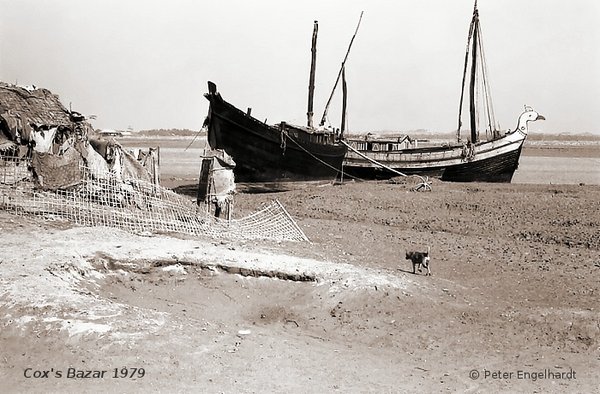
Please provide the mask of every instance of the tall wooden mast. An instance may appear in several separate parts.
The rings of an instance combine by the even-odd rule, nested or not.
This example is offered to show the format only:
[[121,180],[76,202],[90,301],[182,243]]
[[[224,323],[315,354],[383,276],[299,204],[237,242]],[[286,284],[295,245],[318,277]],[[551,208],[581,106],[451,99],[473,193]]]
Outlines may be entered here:
[[311,59],[311,66],[309,80],[308,104],[307,117],[307,126],[312,129],[313,125],[313,104],[314,88],[316,64],[316,50],[318,27],[318,21],[314,21],[314,26],[312,38],[312,43],[311,52],[312,56]]
[[345,76],[345,68],[346,67],[342,68],[342,108],[341,129],[339,137],[339,138],[343,140],[344,136],[346,128],[346,122],[347,100],[347,86]]
[[471,68],[470,91],[470,116],[471,138],[472,143],[477,143],[476,116],[476,111],[475,94],[476,82],[477,64],[478,34],[479,25],[478,16],[477,3],[475,0],[475,7],[473,17],[473,33],[472,40],[473,38],[472,55]]
[[457,134],[457,139],[460,143],[461,137],[462,117],[462,113],[466,80],[467,71],[469,62],[469,53],[471,45],[471,40],[473,36],[474,28],[475,24],[479,22],[478,21],[477,0],[475,0],[473,15],[470,25],[469,30],[467,43],[466,47],[464,65],[462,81],[461,88],[461,93],[459,103],[458,123]]

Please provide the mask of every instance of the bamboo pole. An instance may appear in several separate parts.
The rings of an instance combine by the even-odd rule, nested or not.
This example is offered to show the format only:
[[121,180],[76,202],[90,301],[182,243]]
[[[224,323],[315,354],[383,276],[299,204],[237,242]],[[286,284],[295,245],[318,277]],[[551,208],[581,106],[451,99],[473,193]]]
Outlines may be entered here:
[[325,123],[327,114],[329,106],[340,79],[343,70],[349,54],[350,50],[359,28],[362,18],[364,11],[362,11],[360,15],[358,23],[354,34],[351,40],[345,56],[343,61],[332,91],[328,100],[322,117],[320,123],[322,127]]

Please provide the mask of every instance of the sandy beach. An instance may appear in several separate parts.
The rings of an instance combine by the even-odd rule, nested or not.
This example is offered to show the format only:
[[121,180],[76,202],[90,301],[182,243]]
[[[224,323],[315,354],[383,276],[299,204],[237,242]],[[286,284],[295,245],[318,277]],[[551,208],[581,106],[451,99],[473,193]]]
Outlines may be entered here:
[[[600,335],[598,300],[600,293],[600,186],[587,184],[454,184],[432,181],[432,192],[413,192],[410,179],[378,182],[317,183],[286,191],[236,194],[234,215],[245,215],[278,198],[312,242],[268,242],[194,238],[179,234],[134,235],[116,229],[77,227],[61,220],[47,221],[0,212],[3,246],[0,255],[0,327],[0,380],[9,392],[206,392],[211,393],[294,392],[595,392],[599,389]],[[164,165],[163,183],[193,197],[195,173],[182,176]],[[405,251],[424,251],[430,247],[432,276],[413,272]],[[574,157],[600,157],[597,145],[583,150],[563,145],[555,148]],[[264,272],[277,272],[277,278],[266,276]]]

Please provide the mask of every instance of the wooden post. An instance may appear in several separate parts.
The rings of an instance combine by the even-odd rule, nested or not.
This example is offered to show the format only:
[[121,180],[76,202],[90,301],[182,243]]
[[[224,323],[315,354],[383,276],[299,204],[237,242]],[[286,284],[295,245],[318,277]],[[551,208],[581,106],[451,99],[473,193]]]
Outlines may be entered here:
[[202,160],[198,186],[197,193],[197,205],[200,205],[202,203],[207,203],[207,197],[209,193],[209,189],[210,175],[212,170],[213,158],[203,158]]

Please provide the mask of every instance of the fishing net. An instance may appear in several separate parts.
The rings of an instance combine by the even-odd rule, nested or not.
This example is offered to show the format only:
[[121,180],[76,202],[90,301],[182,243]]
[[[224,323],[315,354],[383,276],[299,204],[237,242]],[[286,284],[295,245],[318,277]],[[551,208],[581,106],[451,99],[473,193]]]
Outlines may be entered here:
[[19,215],[33,215],[48,219],[64,219],[81,226],[97,226],[112,227],[139,234],[158,233],[180,233],[217,238],[238,239],[262,239],[298,241],[309,241],[305,235],[279,201],[275,200],[258,211],[243,218],[226,220],[212,216],[205,207],[196,205],[193,201],[170,190],[149,182],[133,179],[126,180],[120,179],[111,173],[98,174],[81,162],[79,164],[79,182],[74,185],[51,190],[42,189],[34,180],[30,161],[12,159],[0,156],[0,208]]

